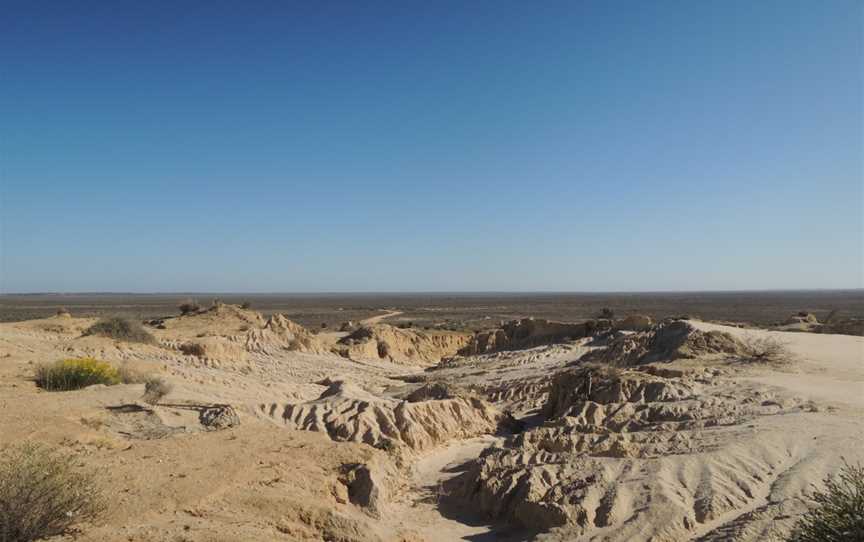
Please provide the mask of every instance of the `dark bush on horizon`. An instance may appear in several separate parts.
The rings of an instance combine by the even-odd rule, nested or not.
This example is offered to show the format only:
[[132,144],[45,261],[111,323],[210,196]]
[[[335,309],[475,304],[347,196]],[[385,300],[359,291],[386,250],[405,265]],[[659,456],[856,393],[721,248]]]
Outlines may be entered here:
[[187,300],[177,306],[181,313],[181,315],[185,315],[200,312],[201,308],[199,304],[192,300]]

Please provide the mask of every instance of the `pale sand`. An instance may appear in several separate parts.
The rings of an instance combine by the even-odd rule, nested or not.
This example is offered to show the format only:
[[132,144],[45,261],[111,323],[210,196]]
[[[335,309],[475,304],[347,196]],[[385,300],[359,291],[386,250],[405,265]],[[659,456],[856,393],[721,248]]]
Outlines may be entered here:
[[[84,465],[98,469],[112,501],[109,511],[96,525],[83,525],[75,540],[499,540],[511,539],[598,540],[780,540],[805,508],[802,493],[841,466],[840,457],[864,462],[864,337],[746,330],[693,321],[698,330],[723,330],[736,336],[771,335],[783,341],[795,358],[782,367],[752,366],[718,360],[683,360],[667,365],[695,371],[696,380],[682,380],[703,402],[704,413],[724,422],[715,427],[623,433],[615,453],[553,453],[550,439],[503,457],[514,459],[509,472],[537,477],[529,491],[518,499],[563,507],[565,514],[584,509],[587,524],[570,523],[533,533],[508,529],[506,518],[483,517],[476,500],[458,504],[439,497],[439,488],[464,473],[466,465],[490,444],[502,448],[503,439],[487,433],[449,441],[453,416],[475,416],[465,402],[429,404],[398,434],[396,453],[357,442],[336,442],[325,431],[293,430],[262,412],[261,405],[306,404],[328,389],[321,379],[344,377],[386,408],[398,408],[398,395],[417,386],[396,378],[408,375],[439,379],[476,389],[498,411],[509,409],[536,425],[550,377],[591,348],[585,341],[467,358],[436,372],[382,361],[354,361],[330,354],[269,350],[247,352],[246,359],[197,359],[168,348],[127,344],[78,335],[92,320],[54,318],[0,325],[0,445],[31,439],[46,442],[76,455]],[[39,391],[31,381],[34,363],[87,354],[157,370],[175,385],[175,391],[151,414],[111,411],[107,407],[136,403],[144,389],[139,383],[58,393]],[[225,317],[188,320],[153,333],[165,344],[176,344],[205,332],[227,337],[250,324],[233,313]],[[350,501],[343,466],[357,464],[371,465],[381,488],[379,505],[375,510]],[[233,404],[241,414],[241,426],[222,431],[204,431],[190,406],[216,402]],[[596,481],[575,501],[571,482],[590,472]],[[527,519],[544,522],[546,511],[522,507]],[[482,418],[472,418],[474,431],[488,431]],[[411,434],[423,436],[423,447],[412,448]],[[734,411],[735,405],[749,405],[753,415]],[[350,425],[353,419],[347,413],[339,423]],[[646,448],[644,436],[656,441]],[[395,311],[374,318],[393,317]]]

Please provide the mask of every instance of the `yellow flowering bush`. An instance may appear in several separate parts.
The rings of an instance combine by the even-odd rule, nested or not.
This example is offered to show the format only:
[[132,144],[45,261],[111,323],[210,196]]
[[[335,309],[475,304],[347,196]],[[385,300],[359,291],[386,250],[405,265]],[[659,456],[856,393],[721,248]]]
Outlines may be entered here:
[[63,391],[79,389],[96,384],[114,385],[121,382],[121,376],[118,370],[109,363],[89,357],[60,360],[54,363],[40,366],[36,373],[36,382],[38,386],[50,391]]

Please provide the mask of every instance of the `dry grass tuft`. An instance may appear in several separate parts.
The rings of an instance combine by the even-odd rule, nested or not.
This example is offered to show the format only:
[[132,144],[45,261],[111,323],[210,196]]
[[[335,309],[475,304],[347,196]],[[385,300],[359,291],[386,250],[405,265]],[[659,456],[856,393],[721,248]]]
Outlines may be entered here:
[[179,350],[185,355],[189,355],[194,356],[200,358],[206,357],[206,349],[202,344],[198,343],[191,342],[187,342],[180,345]]
[[150,375],[145,371],[133,366],[133,364],[129,362],[123,362],[116,368],[121,382],[124,384],[138,384],[146,382]]
[[160,377],[149,377],[145,383],[145,392],[143,397],[143,401],[151,405],[156,405],[160,400],[166,396],[173,390],[173,386],[162,378]]
[[71,457],[61,455],[38,444],[27,443],[5,449],[0,458],[0,542],[26,542],[66,533],[73,524],[94,519],[105,509],[105,502],[91,472],[80,471]]

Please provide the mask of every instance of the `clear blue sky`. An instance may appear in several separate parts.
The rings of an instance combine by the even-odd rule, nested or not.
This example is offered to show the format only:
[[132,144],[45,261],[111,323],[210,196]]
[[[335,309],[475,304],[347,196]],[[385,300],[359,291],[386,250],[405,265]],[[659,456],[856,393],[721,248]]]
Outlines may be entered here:
[[797,288],[851,288],[864,286],[862,47],[864,4],[857,0],[512,2],[483,2],[33,2],[2,2],[0,16],[0,291],[349,291],[562,290],[581,291]]

